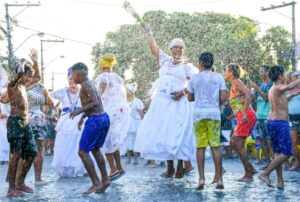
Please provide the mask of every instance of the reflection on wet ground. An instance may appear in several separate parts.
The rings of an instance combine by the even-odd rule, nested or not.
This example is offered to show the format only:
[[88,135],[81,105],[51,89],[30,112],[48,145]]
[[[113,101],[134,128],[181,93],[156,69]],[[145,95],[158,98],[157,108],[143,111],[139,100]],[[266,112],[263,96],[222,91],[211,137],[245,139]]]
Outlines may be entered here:
[[[214,185],[210,184],[213,178],[214,170],[213,162],[211,158],[206,160],[206,185],[204,190],[200,191],[196,191],[198,175],[197,171],[193,171],[187,176],[182,179],[166,179],[159,176],[166,168],[164,167],[148,168],[144,167],[144,161],[141,160],[139,165],[132,165],[124,164],[127,172],[123,177],[116,181],[107,189],[106,193],[100,194],[92,194],[88,196],[82,196],[81,193],[89,187],[90,181],[88,177],[68,178],[59,178],[51,167],[52,157],[45,157],[45,163],[43,171],[43,178],[48,184],[38,187],[34,185],[33,169],[31,170],[27,179],[28,185],[33,186],[35,190],[34,194],[28,194],[24,197],[11,199],[5,197],[8,185],[5,180],[7,165],[0,165],[0,201],[51,201],[55,202],[62,201],[81,201],[134,201],[143,201],[147,202],[152,201],[168,201],[172,202],[179,201],[270,201],[300,201],[300,171],[284,171],[285,183],[285,190],[281,191],[277,189],[269,188],[259,180],[256,175],[253,182],[249,183],[236,182],[235,180],[242,175],[243,168],[238,159],[228,159],[224,160],[224,166],[227,171],[224,177],[225,190],[219,191],[215,190]],[[276,184],[276,174],[272,172],[271,179]],[[196,162],[192,163],[196,168]],[[257,169],[263,166],[259,165]],[[126,159],[122,159],[124,163]]]

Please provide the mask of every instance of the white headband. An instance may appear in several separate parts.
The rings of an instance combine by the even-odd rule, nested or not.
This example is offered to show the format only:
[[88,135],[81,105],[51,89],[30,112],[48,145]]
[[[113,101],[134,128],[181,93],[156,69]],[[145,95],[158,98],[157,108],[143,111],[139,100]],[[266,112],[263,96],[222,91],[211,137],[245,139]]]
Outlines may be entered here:
[[169,50],[175,46],[180,46],[184,48],[185,48],[185,45],[182,39],[180,38],[176,38],[172,40],[168,47],[169,49]]

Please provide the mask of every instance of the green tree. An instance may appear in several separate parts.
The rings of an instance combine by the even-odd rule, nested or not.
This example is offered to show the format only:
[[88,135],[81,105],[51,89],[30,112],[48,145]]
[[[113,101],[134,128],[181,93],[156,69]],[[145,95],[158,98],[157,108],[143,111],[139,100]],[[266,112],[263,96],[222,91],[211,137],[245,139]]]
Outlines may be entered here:
[[[258,71],[257,67],[260,65],[262,53],[257,35],[259,30],[258,25],[251,19],[244,17],[236,18],[228,14],[220,14],[208,12],[206,13],[195,13],[191,14],[180,12],[175,12],[168,14],[163,11],[149,11],[144,14],[143,19],[152,29],[154,37],[158,45],[164,52],[169,53],[167,46],[173,38],[181,37],[185,42],[186,46],[186,56],[190,62],[196,66],[199,52],[206,50],[215,53],[215,69],[221,73],[228,63],[234,62],[240,64],[251,77],[257,77]],[[152,57],[141,29],[138,24],[131,25],[122,25],[117,31],[107,33],[105,43],[98,43],[93,47],[92,54],[96,64],[100,53],[110,52],[116,54],[118,63],[114,70],[122,76],[127,69],[131,69],[133,73],[133,77],[130,82],[136,82],[138,86],[137,96],[145,100],[147,99],[147,92],[150,88],[151,84],[158,76],[158,62]]]
[[262,37],[261,42],[262,47],[263,51],[262,56],[262,62],[269,65],[279,64],[283,66],[286,70],[290,70],[291,68],[291,56],[292,52],[291,45],[291,33],[286,30],[281,26],[275,26],[277,27],[272,27],[266,31],[266,34]]

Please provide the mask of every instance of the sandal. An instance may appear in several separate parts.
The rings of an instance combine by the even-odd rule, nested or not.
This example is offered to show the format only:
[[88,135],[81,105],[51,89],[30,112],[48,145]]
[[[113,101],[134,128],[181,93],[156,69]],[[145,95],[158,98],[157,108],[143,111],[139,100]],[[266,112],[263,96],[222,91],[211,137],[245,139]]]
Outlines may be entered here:
[[26,195],[22,192],[23,191],[16,190],[12,191],[11,191],[7,193],[7,197],[22,197]]

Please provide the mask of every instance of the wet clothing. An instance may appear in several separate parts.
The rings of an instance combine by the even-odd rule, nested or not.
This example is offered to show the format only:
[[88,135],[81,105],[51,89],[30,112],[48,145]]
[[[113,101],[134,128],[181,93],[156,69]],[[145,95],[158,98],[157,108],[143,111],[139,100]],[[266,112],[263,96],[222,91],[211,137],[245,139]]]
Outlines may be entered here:
[[230,104],[232,109],[236,116],[237,124],[234,130],[234,135],[241,137],[248,137],[251,133],[255,125],[256,121],[256,115],[252,108],[249,106],[246,110],[246,117],[247,121],[245,122],[243,122],[242,117],[242,110],[244,110],[245,99],[243,95],[238,92],[234,92],[231,88],[230,95]]
[[256,121],[256,117],[255,113],[250,106],[246,111],[246,117],[247,121],[245,122],[243,122],[242,117],[242,111],[240,111],[236,113],[237,125],[234,130],[234,135],[241,137],[247,137],[252,134],[251,133],[255,125]]
[[287,156],[291,156],[292,155],[291,148],[291,140],[290,133],[289,124],[287,120],[268,120],[267,125],[268,132],[271,138],[273,152],[277,153],[281,153]]
[[30,157],[35,157],[37,154],[37,148],[35,140],[31,129],[29,126],[28,122],[25,118],[18,116],[9,116],[7,122],[7,137],[8,141],[10,144],[10,148],[11,154],[13,154],[17,152],[20,152],[21,156],[22,159],[26,159]]
[[198,121],[194,123],[195,134],[196,138],[196,144],[197,148],[205,148],[209,145],[211,147],[219,147],[220,145],[221,121],[210,119],[203,119],[200,121]]
[[46,98],[43,93],[44,87],[41,83],[37,82],[39,83],[34,83],[34,84],[27,88],[28,101],[29,105],[29,124],[35,137],[35,139],[44,141],[48,133],[47,130],[47,123],[45,119],[44,113],[42,112],[41,107],[42,105],[46,104]]
[[232,89],[230,92],[230,98],[229,102],[233,111],[235,114],[244,109],[244,106],[245,100],[244,96],[238,93],[239,92],[234,92]]
[[109,129],[110,123],[109,117],[107,113],[101,113],[103,114],[95,115],[90,115],[86,121],[84,127],[80,141],[79,146],[79,150],[87,152],[89,152],[95,149],[98,149],[102,147],[104,143]]

